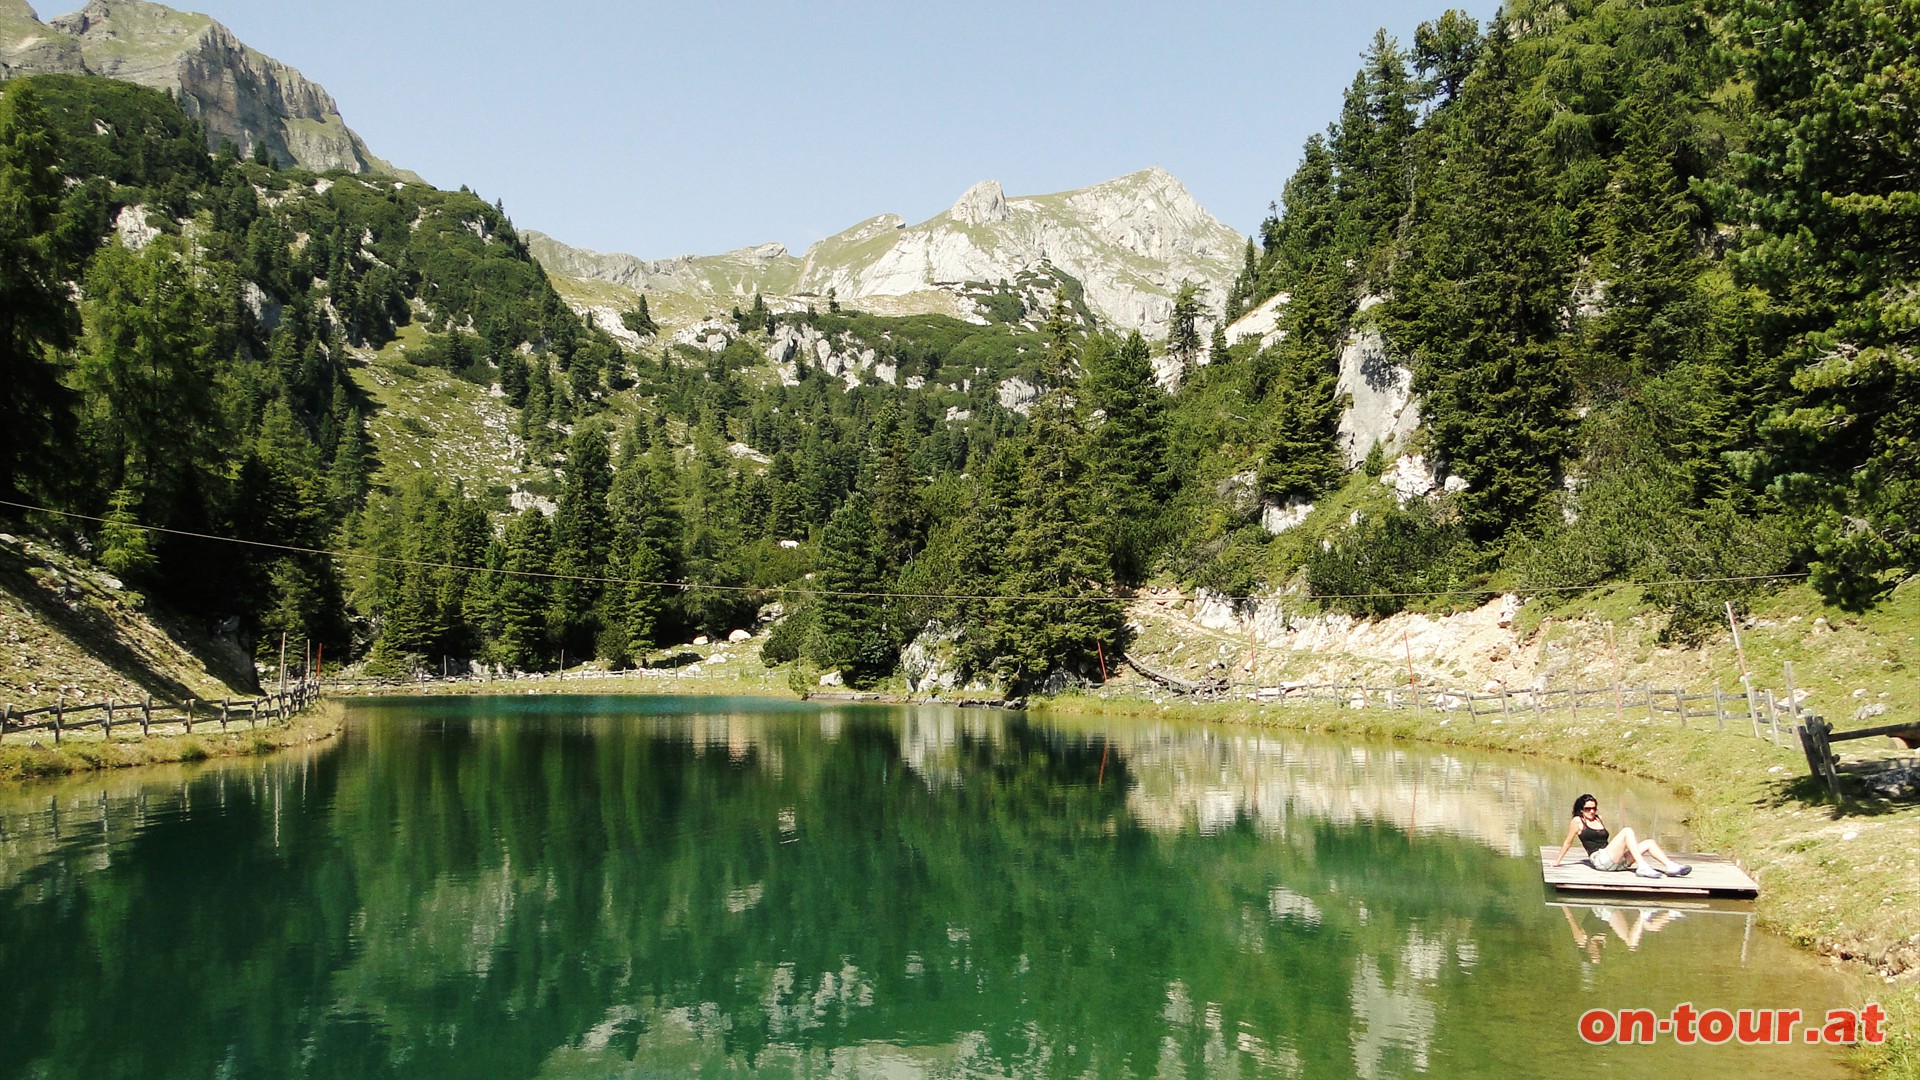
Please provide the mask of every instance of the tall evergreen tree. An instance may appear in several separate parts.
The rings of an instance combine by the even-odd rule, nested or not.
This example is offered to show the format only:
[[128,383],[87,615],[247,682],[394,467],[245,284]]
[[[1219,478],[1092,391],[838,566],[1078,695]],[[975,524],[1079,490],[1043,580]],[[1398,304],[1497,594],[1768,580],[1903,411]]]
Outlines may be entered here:
[[1743,278],[1765,289],[1772,304],[1771,343],[1782,352],[1790,384],[1764,424],[1765,445],[1752,461],[1753,475],[1793,504],[1805,506],[1816,555],[1814,581],[1830,597],[1851,604],[1866,603],[1886,587],[1887,570],[1920,566],[1920,307],[1913,299],[1920,287],[1920,184],[1912,164],[1920,135],[1920,8],[1911,3],[1816,3],[1811,0],[1747,0],[1733,5],[1730,33],[1740,74],[1752,88],[1757,123],[1726,201],[1749,230],[1734,265]]
[[1482,63],[1461,89],[1460,109],[1438,113],[1428,150],[1433,162],[1424,203],[1387,307],[1394,342],[1412,354],[1415,382],[1436,456],[1469,485],[1458,497],[1465,526],[1476,539],[1493,539],[1530,516],[1557,485],[1573,426],[1570,385],[1560,339],[1571,284],[1556,209],[1537,186],[1531,138],[1536,131],[1520,101],[1524,76],[1510,26],[1497,20],[1488,37]]
[[[72,398],[62,382],[58,351],[73,344],[80,325],[64,284],[64,269],[53,239],[62,188],[54,143],[34,89],[28,80],[14,80],[0,92],[0,384],[7,388],[0,395],[0,500],[21,501],[40,497],[49,488],[59,441],[71,431]],[[0,513],[18,514],[13,508],[0,508]]]
[[1148,557],[1158,537],[1161,515],[1175,485],[1168,452],[1167,419],[1168,399],[1154,378],[1147,342],[1136,330],[1117,346],[1104,339],[1094,339],[1083,352],[1084,376],[1081,386],[1086,406],[1100,417],[1091,432],[1088,454],[1089,482],[1102,508],[1103,526],[1114,561],[1113,570],[1122,580],[1139,581],[1146,575]]
[[608,437],[603,428],[583,423],[569,439],[565,475],[553,523],[554,571],[558,576],[552,586],[550,620],[557,640],[570,657],[584,660],[592,656],[600,634],[601,600],[605,585],[595,579],[608,578],[613,536],[609,497],[613,478]]
[[548,630],[551,584],[552,536],[546,516],[531,506],[509,521],[497,562],[503,572],[493,584],[493,659],[509,669],[539,671],[554,663]]
[[816,640],[808,651],[821,666],[840,670],[851,685],[867,685],[891,670],[897,655],[889,633],[887,603],[878,595],[887,587],[883,558],[873,529],[874,507],[861,492],[854,492],[828,522],[821,538],[821,564],[814,578],[821,592],[814,600]]

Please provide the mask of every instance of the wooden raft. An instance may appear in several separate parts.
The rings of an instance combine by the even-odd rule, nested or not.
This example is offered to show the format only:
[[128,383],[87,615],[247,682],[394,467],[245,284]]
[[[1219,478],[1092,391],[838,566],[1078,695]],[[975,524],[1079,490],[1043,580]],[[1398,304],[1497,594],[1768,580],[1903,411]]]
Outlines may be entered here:
[[1540,847],[1543,881],[1562,893],[1631,894],[1669,896],[1703,896],[1740,899],[1754,899],[1758,892],[1758,884],[1738,866],[1723,856],[1694,853],[1673,853],[1674,860],[1693,866],[1692,872],[1684,877],[1642,878],[1630,871],[1603,872],[1593,869],[1584,856],[1576,858],[1576,852],[1569,852],[1566,862],[1557,867],[1551,865],[1559,849],[1557,845]]

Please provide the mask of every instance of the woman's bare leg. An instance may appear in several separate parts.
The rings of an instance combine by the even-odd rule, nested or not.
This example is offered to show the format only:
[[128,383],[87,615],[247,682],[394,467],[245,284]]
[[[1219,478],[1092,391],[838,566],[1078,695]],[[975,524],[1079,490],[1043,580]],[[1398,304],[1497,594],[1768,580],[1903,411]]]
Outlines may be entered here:
[[1622,828],[1611,840],[1606,850],[1609,856],[1617,862],[1622,862],[1626,865],[1632,865],[1637,861],[1639,844],[1641,843],[1631,828]]
[[1677,869],[1679,864],[1664,852],[1655,841],[1651,840],[1640,841],[1636,851],[1641,858],[1655,860],[1662,864],[1664,869],[1671,870]]

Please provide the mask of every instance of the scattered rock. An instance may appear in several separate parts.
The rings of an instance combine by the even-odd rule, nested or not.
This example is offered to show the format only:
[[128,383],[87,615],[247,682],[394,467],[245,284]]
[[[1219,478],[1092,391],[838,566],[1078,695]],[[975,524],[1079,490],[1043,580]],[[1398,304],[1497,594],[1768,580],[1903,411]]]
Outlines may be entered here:
[[842,674],[838,671],[833,671],[823,674],[818,681],[818,685],[822,687],[840,687],[845,685]]
[[742,629],[736,629],[729,634],[728,641],[731,643],[738,643],[750,640],[751,636],[749,631]]

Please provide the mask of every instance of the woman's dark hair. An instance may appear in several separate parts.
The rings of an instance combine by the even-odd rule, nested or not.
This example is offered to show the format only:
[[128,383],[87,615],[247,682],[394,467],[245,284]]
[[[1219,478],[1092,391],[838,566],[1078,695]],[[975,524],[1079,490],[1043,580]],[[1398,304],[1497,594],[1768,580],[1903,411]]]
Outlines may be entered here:
[[1580,816],[1583,805],[1589,801],[1593,801],[1597,804],[1597,799],[1591,794],[1582,794],[1574,801],[1572,812],[1572,816],[1576,818]]

